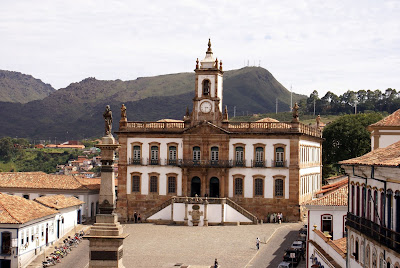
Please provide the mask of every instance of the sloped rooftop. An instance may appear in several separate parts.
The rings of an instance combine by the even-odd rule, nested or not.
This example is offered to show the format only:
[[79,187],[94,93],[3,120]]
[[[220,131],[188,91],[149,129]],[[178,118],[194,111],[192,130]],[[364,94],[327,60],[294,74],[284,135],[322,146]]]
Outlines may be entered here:
[[57,213],[57,211],[53,209],[44,206],[34,201],[30,200],[17,196],[0,193],[0,223],[7,224],[20,224],[24,223],[47,216],[52,215]]
[[348,185],[346,184],[336,190],[321,197],[310,201],[304,202],[303,205],[316,206],[347,206],[348,202]]
[[369,127],[373,128],[376,127],[400,127],[400,109],[390,115],[375,123],[370,125]]
[[263,118],[259,120],[255,121],[258,122],[279,122],[279,121],[273,118],[272,118],[267,117]]
[[[90,188],[88,187],[89,183],[79,181],[78,179],[71,175],[56,175],[48,174],[41,172],[0,172],[0,188],[14,188],[37,189],[50,189],[69,190],[92,189],[92,185],[90,183]],[[99,190],[99,184],[98,187]]]
[[346,165],[363,165],[386,166],[392,166],[396,167],[396,166],[400,165],[400,141],[395,143],[384,148],[379,148],[372,151],[362,156],[346,160],[339,162],[339,164]]
[[64,195],[52,195],[50,196],[43,196],[35,199],[35,201],[40,203],[41,204],[51,208],[57,209],[57,210],[61,209],[80,205],[84,203],[84,202],[72,196],[73,197],[67,197]]

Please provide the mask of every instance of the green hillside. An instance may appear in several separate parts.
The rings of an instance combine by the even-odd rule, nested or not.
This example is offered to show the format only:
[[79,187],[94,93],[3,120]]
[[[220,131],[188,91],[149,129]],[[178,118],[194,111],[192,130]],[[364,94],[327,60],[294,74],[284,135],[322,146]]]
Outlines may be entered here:
[[[130,81],[103,81],[92,78],[88,78],[78,83],[72,83],[68,87],[58,90],[42,100],[33,101],[25,104],[17,103],[0,103],[4,116],[0,117],[0,123],[3,127],[0,131],[0,136],[40,138],[56,137],[60,140],[67,139],[77,139],[102,135],[103,129],[103,120],[102,116],[105,106],[109,104],[114,112],[114,131],[118,125],[120,107],[123,102],[127,108],[128,121],[136,120],[147,121],[167,118],[182,119],[187,106],[191,111],[194,92],[194,83],[195,77],[193,73],[180,73],[153,77],[140,78]],[[238,70],[226,71],[224,75],[224,92],[223,105],[228,105],[229,115],[233,116],[233,109],[235,105],[237,114],[244,113],[263,113],[275,111],[275,99],[279,99],[279,111],[289,111],[290,93],[266,70],[259,67],[247,67]],[[294,94],[294,101],[307,97]]]
[[27,103],[34,100],[38,100],[43,99],[53,92],[56,90],[50,85],[44,83],[40,80],[35,78],[30,75],[26,75],[18,72],[14,72],[10,71],[0,70],[0,102],[6,102]]

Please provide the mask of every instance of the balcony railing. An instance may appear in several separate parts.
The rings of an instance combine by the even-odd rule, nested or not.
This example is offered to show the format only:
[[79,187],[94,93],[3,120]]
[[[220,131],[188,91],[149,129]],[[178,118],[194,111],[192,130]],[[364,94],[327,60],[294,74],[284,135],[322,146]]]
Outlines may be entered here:
[[160,160],[158,159],[147,159],[147,164],[150,165],[160,165]]
[[253,167],[266,167],[266,163],[267,165],[266,161],[258,161],[252,160],[251,165]]
[[393,230],[387,228],[369,220],[357,216],[349,212],[348,211],[347,216],[346,225],[360,232],[370,238],[374,240],[378,243],[383,245],[395,251],[400,252],[400,233]]
[[286,162],[287,161],[279,161],[271,160],[271,164],[272,162],[274,166],[272,167],[287,167]]
[[181,163],[180,162],[178,159],[169,159],[165,161],[166,165],[177,166]]
[[236,167],[246,167],[246,160],[237,160],[233,161],[233,166]]
[[142,158],[129,158],[129,160],[128,164],[131,165],[142,165]]
[[199,160],[187,159],[183,159],[181,163],[181,166],[184,167],[224,167],[222,168],[232,167],[232,161],[228,160]]

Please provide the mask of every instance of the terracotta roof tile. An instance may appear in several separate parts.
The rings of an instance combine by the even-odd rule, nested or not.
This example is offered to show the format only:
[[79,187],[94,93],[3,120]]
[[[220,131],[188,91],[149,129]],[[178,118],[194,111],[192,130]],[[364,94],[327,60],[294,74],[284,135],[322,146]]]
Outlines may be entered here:
[[66,190],[89,189],[72,175],[56,175],[48,174],[41,172],[0,172],[0,188],[17,188],[40,189],[61,189]]
[[22,224],[30,221],[36,219],[51,215],[58,213],[56,210],[46,207],[34,201],[30,200],[17,196],[4,194],[0,193],[0,223]]
[[335,240],[331,241],[344,253],[347,253],[347,237],[345,237]]
[[370,125],[370,127],[392,127],[397,126],[395,127],[400,127],[400,109],[390,115],[375,123]]
[[379,148],[372,151],[364,155],[359,157],[346,160],[339,162],[339,164],[346,165],[363,165],[386,166],[396,166],[400,165],[400,141],[384,148]]
[[67,197],[64,195],[52,195],[50,196],[43,196],[35,199],[35,201],[39,202],[39,203],[48,207],[53,208],[58,210],[64,208],[66,208],[83,204],[84,202],[72,196],[73,197]]
[[84,176],[82,177],[78,177],[76,178],[81,184],[90,189],[100,189],[101,179],[102,178],[87,178]]
[[348,185],[346,184],[338,189],[319,198],[303,203],[303,205],[308,205],[313,206],[311,205],[320,206],[347,206],[348,200]]

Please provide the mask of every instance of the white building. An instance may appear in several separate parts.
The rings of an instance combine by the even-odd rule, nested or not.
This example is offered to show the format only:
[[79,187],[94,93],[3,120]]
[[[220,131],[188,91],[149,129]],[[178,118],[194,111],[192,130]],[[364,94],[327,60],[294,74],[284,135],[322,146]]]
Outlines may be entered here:
[[347,205],[348,185],[346,184],[347,180],[343,180],[345,184],[319,198],[302,204],[308,209],[307,256],[307,267],[346,267],[346,240],[345,225],[347,210]]
[[371,148],[372,150],[386,147],[400,140],[400,109],[390,115],[379,121],[369,126],[368,129],[371,133]]
[[347,216],[348,240],[348,251],[349,253],[347,257],[348,267],[396,268],[400,268],[400,171],[399,167],[400,163],[400,141],[383,148],[376,149],[360,157],[342,161],[341,164],[349,178],[349,211]]
[[98,206],[98,202],[100,185],[100,180],[81,178],[70,175],[54,175],[41,172],[0,172],[0,192],[3,193],[20,196],[30,200],[45,196],[62,194],[68,197],[72,196],[84,202],[82,210],[82,219],[93,218],[95,217]]

